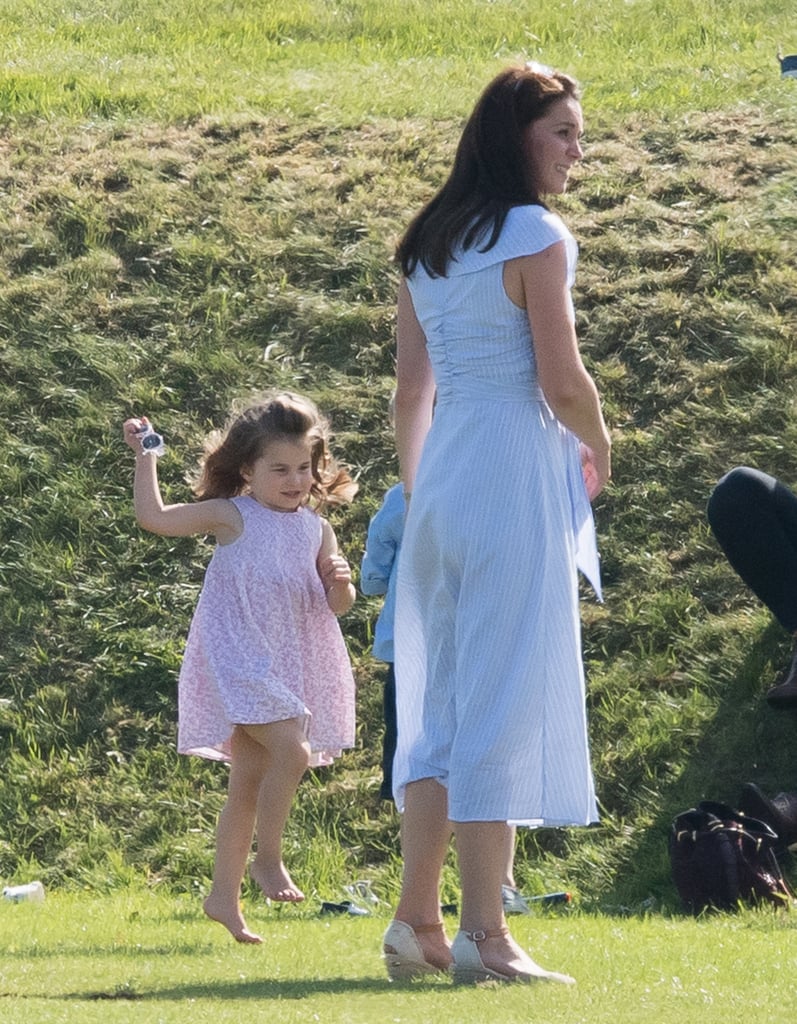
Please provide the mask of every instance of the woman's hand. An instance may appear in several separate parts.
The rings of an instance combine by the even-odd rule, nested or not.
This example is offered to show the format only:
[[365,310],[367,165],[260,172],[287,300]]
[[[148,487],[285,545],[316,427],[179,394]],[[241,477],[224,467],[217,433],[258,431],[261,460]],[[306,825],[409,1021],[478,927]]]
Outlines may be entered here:
[[610,447],[603,451],[597,452],[582,442],[580,446],[582,473],[589,500],[593,501],[601,492],[611,476],[611,468]]

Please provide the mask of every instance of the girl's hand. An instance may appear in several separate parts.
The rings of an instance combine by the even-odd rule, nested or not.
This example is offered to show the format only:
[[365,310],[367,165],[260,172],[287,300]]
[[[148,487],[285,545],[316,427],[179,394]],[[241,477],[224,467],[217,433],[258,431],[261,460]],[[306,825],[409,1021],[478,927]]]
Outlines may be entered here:
[[589,499],[592,502],[600,493],[608,481],[611,475],[610,448],[603,452],[597,452],[583,443],[580,443],[581,462],[583,477]]
[[352,576],[350,565],[340,554],[327,556],[320,564],[319,571],[324,588],[327,593],[336,586],[343,584],[347,586],[351,584]]
[[349,611],[357,596],[351,580],[351,569],[346,559],[340,554],[334,532],[328,520],[322,518],[322,541],[317,560],[317,569],[326,594],[327,605],[337,617]]
[[125,421],[123,427],[123,432],[125,443],[138,454],[142,452],[141,443],[141,437],[146,431],[150,421],[145,416],[140,418],[131,418]]

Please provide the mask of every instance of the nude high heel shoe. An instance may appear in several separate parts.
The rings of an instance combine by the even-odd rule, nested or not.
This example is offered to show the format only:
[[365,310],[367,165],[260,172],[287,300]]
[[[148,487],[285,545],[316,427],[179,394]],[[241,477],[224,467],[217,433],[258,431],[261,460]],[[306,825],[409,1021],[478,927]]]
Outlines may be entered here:
[[565,984],[575,984],[575,979],[567,975],[555,972],[547,971],[532,961],[529,969],[522,972],[500,972],[487,967],[482,960],[478,944],[488,938],[498,938],[508,934],[506,927],[492,931],[480,931],[468,932],[460,930],[457,934],[451,948],[453,960],[452,971],[454,984],[471,984],[489,981],[514,982],[523,982],[527,983],[538,980],[553,981]]
[[416,937],[417,933],[431,932],[444,929],[442,922],[413,928],[404,922],[394,919],[389,926],[383,938],[383,956],[390,981],[401,981],[432,974],[442,973],[442,969],[437,967],[426,960],[421,946]]

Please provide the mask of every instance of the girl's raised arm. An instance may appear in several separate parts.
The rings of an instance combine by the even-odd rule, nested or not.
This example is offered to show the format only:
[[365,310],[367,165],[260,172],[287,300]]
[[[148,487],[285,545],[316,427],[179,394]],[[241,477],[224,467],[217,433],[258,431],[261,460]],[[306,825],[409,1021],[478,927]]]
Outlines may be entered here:
[[242,519],[233,502],[222,498],[198,502],[164,505],[158,481],[156,454],[143,450],[140,439],[147,422],[140,419],[130,419],[124,422],[124,439],[136,454],[134,485],[134,506],[137,522],[146,530],[163,536],[183,536],[201,534],[213,534],[220,543],[228,543],[237,538],[242,530]]

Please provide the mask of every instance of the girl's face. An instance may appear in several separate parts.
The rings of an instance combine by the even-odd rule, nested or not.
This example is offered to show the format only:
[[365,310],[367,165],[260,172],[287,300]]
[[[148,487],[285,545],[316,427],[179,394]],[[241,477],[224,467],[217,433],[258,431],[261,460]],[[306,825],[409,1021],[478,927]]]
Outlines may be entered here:
[[568,176],[572,166],[582,158],[583,154],[579,141],[583,131],[583,118],[580,104],[570,96],[554,101],[542,117],[530,123],[525,131],[524,144],[527,165],[538,194],[561,194],[566,191]]
[[313,482],[310,438],[283,438],[269,443],[261,456],[242,473],[252,496],[262,505],[277,512],[293,512],[307,502]]

